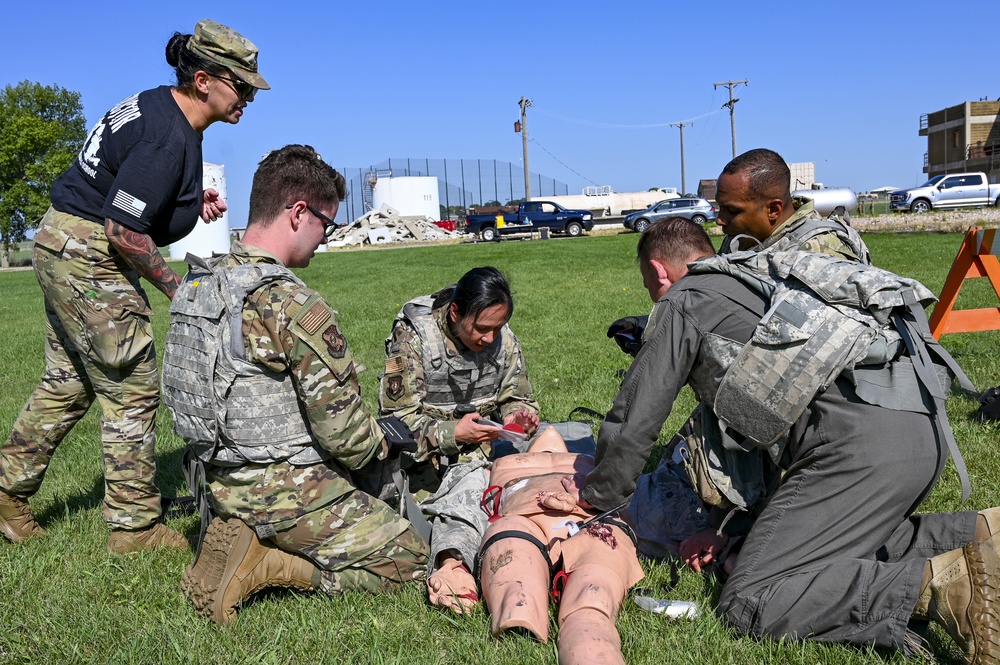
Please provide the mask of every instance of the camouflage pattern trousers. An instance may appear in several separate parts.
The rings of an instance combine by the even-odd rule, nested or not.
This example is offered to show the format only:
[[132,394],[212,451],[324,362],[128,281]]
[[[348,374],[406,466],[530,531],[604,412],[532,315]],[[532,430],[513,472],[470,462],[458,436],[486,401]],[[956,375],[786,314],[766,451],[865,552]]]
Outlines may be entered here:
[[323,571],[321,590],[329,595],[338,595],[347,590],[362,590],[374,593],[389,590],[401,583],[423,578],[428,561],[428,546],[410,523],[397,515],[386,503],[356,489],[338,501],[303,516],[291,528],[280,531],[270,539],[281,549],[302,554],[313,561]]
[[33,259],[35,273],[44,295],[46,319],[45,373],[16,421],[0,457],[0,488],[12,495],[26,498],[37,491],[58,445],[96,399],[102,408],[101,433],[105,482],[103,516],[112,529],[138,530],[150,525],[160,514],[160,495],[155,485],[155,418],[159,400],[156,358],[148,303],[135,272],[126,268],[120,258],[113,257],[102,225],[49,208],[41,223],[34,242]]

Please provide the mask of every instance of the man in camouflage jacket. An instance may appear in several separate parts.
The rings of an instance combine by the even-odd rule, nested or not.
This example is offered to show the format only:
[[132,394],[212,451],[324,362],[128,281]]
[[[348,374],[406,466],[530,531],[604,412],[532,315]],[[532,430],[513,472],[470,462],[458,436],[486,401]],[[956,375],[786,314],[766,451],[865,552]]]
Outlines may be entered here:
[[[790,169],[779,154],[767,149],[753,149],[736,157],[725,166],[718,180],[716,199],[719,208],[718,223],[726,235],[719,253],[727,253],[734,250],[758,248],[762,251],[779,251],[792,249],[824,253],[871,265],[871,257],[868,249],[858,233],[837,214],[824,219],[816,211],[811,201],[790,195]],[[641,345],[641,336],[646,324],[646,317],[623,317],[612,324],[607,334],[618,342],[624,351],[634,356]]]
[[[201,614],[223,624],[235,619],[237,605],[259,590],[273,585],[337,594],[349,588],[377,592],[423,575],[428,549],[412,526],[379,500],[353,487],[351,473],[391,453],[376,421],[362,401],[354,361],[331,306],[287,269],[306,266],[331,229],[340,200],[345,194],[344,179],[307,146],[291,145],[266,155],[254,177],[247,233],[228,255],[196,262],[178,292],[164,359],[164,400],[175,415],[175,428],[201,460],[216,517],[208,527],[196,562],[183,574],[182,589]],[[210,328],[211,317],[197,316],[216,295],[229,293],[238,313],[224,309],[221,329]],[[220,358],[207,373],[197,366],[201,345],[219,350]],[[240,338],[213,348],[218,332],[239,329]]]
[[781,156],[769,149],[753,149],[736,157],[725,166],[717,182],[716,201],[719,207],[718,222],[726,234],[721,253],[758,246],[762,251],[794,249],[824,253],[867,264],[872,263],[869,252],[860,236],[837,214],[825,219],[817,213],[811,201],[790,195],[790,170]]

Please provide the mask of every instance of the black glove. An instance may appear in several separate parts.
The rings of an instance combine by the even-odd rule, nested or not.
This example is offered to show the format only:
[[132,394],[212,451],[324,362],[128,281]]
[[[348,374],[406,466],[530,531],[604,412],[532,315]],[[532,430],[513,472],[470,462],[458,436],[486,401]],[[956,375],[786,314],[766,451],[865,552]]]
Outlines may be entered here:
[[1000,420],[1000,386],[989,389],[983,393],[979,400],[981,405],[977,413],[977,417],[980,422]]
[[418,449],[418,445],[410,429],[397,417],[387,417],[375,420],[384,434],[388,444],[390,458],[396,458],[403,452],[415,453]]
[[648,316],[630,316],[621,318],[612,323],[607,332],[607,336],[615,341],[623,351],[635,358],[642,345],[642,336],[648,320]]

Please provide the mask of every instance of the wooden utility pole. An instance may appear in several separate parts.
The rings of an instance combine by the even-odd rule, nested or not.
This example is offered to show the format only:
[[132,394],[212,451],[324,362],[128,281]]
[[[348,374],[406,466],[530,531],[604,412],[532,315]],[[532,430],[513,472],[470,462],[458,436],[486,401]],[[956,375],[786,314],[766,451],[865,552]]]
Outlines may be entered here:
[[679,122],[677,123],[670,123],[670,126],[679,128],[680,132],[681,183],[681,195],[687,195],[685,172],[684,147],[683,127],[693,125],[693,122]]
[[748,85],[748,80],[744,80],[720,82],[713,84],[713,89],[717,89],[720,85],[728,87],[729,93],[729,101],[722,106],[728,107],[731,121],[732,147],[732,154],[734,159],[737,155],[737,149],[736,136],[734,108],[739,99],[733,97],[733,91],[734,87],[740,84]]
[[522,135],[523,158],[525,193],[525,200],[529,200],[531,196],[530,191],[530,175],[528,155],[528,136],[526,124],[526,109],[532,105],[532,101],[522,96],[519,102],[521,112],[520,121],[520,131]]

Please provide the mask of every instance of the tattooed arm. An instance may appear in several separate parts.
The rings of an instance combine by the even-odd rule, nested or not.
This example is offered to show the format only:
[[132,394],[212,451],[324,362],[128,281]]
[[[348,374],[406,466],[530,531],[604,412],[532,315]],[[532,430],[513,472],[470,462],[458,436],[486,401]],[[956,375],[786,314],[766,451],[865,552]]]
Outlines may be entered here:
[[179,285],[180,278],[166,263],[152,239],[148,235],[129,229],[110,218],[106,218],[105,231],[108,239],[125,261],[143,277],[165,294],[168,298],[172,299]]

